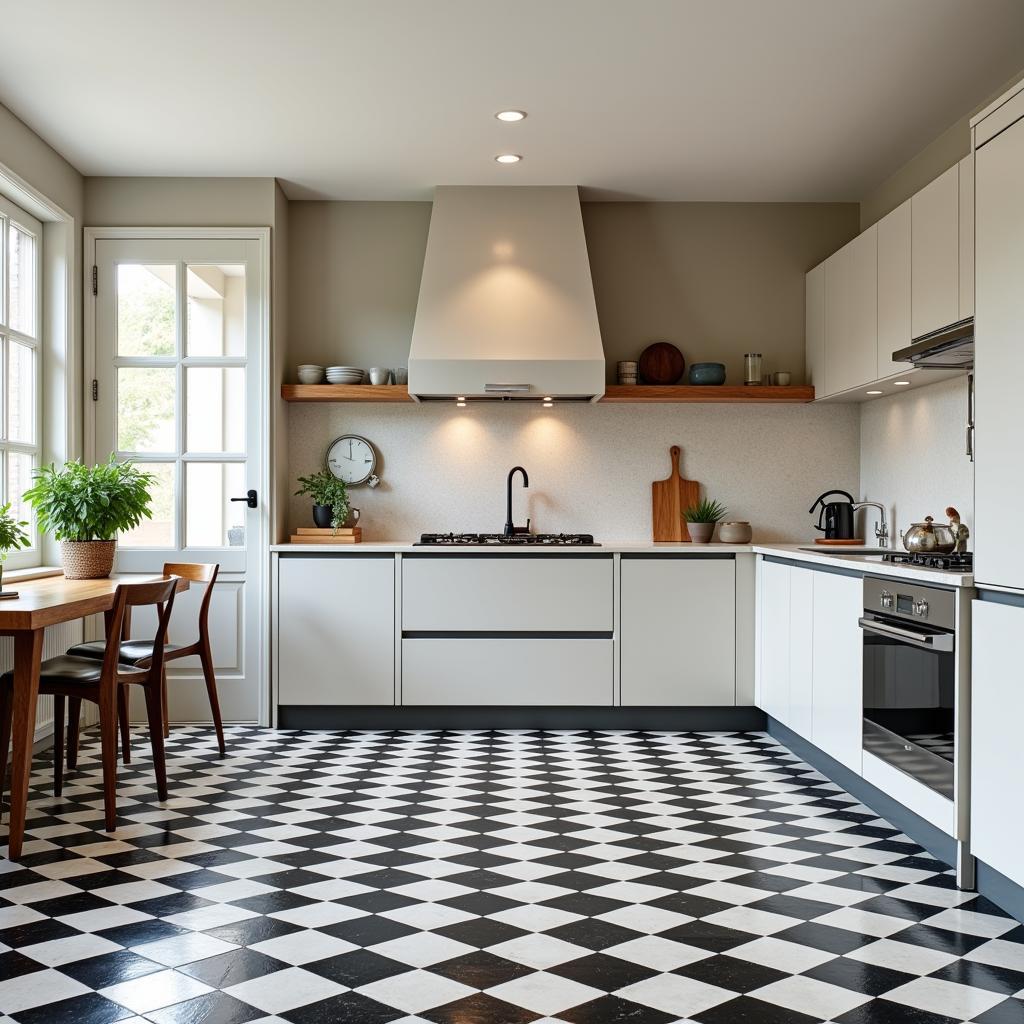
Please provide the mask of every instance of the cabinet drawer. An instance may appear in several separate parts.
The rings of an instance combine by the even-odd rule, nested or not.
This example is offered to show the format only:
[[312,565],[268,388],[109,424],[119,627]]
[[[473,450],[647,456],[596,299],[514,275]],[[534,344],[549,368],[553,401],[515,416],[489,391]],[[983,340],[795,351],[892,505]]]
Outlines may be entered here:
[[606,631],[613,629],[613,568],[611,556],[595,557],[579,556],[549,557],[540,554],[521,556],[496,555],[492,557],[407,557],[403,559],[403,631]]
[[611,706],[613,699],[613,640],[579,639],[428,638],[402,641],[402,705]]

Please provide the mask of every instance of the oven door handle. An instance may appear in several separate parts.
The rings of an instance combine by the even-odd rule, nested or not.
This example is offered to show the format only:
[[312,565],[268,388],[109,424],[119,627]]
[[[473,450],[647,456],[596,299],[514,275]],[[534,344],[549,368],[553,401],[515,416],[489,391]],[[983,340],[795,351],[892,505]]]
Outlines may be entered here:
[[893,625],[870,617],[859,617],[859,626],[864,630],[888,638],[911,644],[925,649],[943,652],[954,652],[954,635],[950,633],[925,634]]

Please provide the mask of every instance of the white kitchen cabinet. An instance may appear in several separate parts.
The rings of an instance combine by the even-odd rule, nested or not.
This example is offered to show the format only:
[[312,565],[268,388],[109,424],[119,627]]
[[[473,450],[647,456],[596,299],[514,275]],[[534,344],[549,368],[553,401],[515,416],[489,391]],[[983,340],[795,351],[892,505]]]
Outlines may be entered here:
[[282,557],[278,559],[277,604],[277,679],[279,705],[389,705],[395,703],[395,564],[393,556],[348,555],[315,557]]
[[959,218],[960,204],[959,167],[954,165],[912,197],[912,307],[911,328],[913,337],[918,337],[959,320],[959,263],[960,259]]
[[613,560],[611,556],[570,555],[556,556],[538,552],[521,556],[496,554],[489,556],[404,556],[402,563],[403,630],[408,631],[609,631],[613,630]]
[[1014,798],[1019,797],[1020,783],[1024,776],[1024,746],[1020,741],[1020,725],[1024,718],[1024,689],[1021,685],[1020,658],[1020,638],[1024,633],[1024,608],[987,601],[974,601],[972,618],[971,783],[971,851],[984,862],[1020,885],[1024,885],[1024,819]]
[[813,690],[811,739],[813,744],[856,773],[861,773],[863,685],[862,635],[858,622],[863,606],[863,582],[861,578],[826,572],[816,572],[814,580],[813,610]]
[[790,701],[790,565],[762,559],[760,570],[760,597],[761,653],[757,689],[759,706],[770,716],[788,725]]
[[705,558],[686,556],[678,558],[623,558],[621,564],[621,704],[629,706],[727,706],[736,704],[736,564],[733,558]]
[[790,618],[789,631],[790,653],[790,683],[788,724],[795,732],[808,739],[812,738],[813,665],[813,613],[815,570],[802,567],[792,567],[790,585]]
[[876,380],[907,370],[908,364],[894,362],[891,357],[893,351],[908,346],[911,341],[911,202],[909,199],[878,222],[877,288],[878,292],[877,321],[877,361]]
[[614,690],[614,643],[611,639],[547,638],[442,638],[407,638],[402,641],[402,705],[407,706],[612,706]]
[[975,244],[974,221],[975,183],[974,153],[960,160],[959,167],[959,318],[964,319],[974,315],[975,307]]
[[875,381],[877,369],[877,225],[873,225],[825,261],[825,393],[832,395]]
[[805,280],[805,358],[806,382],[814,387],[817,397],[824,397],[825,393],[825,265],[822,263],[807,273]]
[[980,147],[975,154],[976,214],[975,512],[973,535],[976,579],[978,583],[1024,590],[1024,546],[1005,543],[1006,521],[1024,506],[1024,481],[1020,440],[1022,421],[1019,383],[1024,379],[1024,163],[1024,119],[1020,119]]

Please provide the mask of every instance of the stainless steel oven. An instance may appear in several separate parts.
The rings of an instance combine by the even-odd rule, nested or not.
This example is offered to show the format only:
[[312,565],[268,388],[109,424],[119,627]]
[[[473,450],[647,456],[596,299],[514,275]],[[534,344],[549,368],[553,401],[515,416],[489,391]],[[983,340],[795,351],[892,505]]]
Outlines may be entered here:
[[863,632],[863,748],[948,798],[953,800],[955,780],[955,628],[956,598],[952,591],[898,579],[864,578],[864,612],[859,621]]

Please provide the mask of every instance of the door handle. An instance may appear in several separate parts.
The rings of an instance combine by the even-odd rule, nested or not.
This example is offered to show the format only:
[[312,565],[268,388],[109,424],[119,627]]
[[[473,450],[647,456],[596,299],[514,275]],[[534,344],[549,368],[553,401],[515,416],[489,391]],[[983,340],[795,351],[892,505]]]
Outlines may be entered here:
[[248,508],[253,509],[258,508],[258,497],[256,489],[249,489],[244,497],[232,497],[229,501],[236,502],[246,502]]

